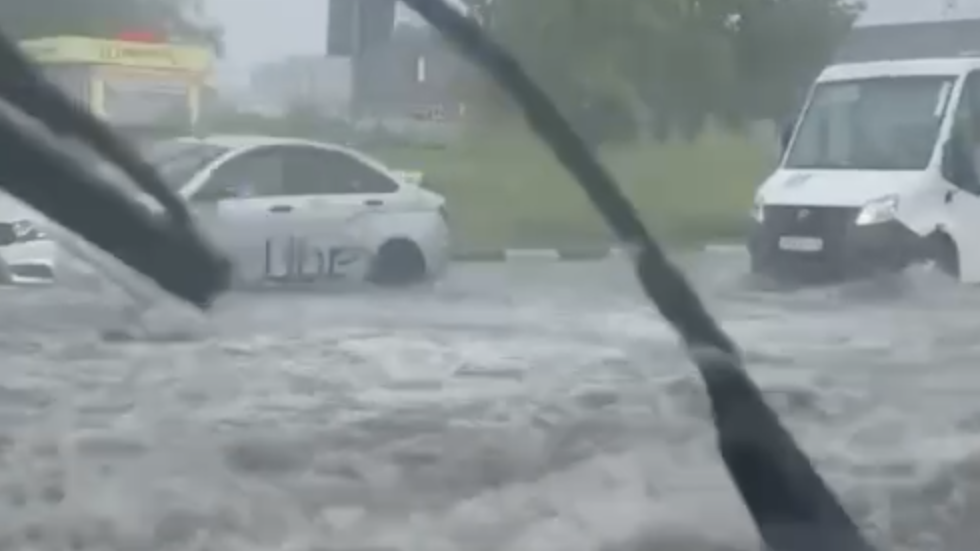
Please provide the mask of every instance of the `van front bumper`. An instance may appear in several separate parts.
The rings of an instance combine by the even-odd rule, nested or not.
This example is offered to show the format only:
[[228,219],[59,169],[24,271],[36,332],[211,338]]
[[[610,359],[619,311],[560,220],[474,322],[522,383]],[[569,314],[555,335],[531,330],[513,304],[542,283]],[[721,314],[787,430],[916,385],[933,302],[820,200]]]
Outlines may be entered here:
[[0,284],[9,284],[47,282],[54,282],[58,255],[57,246],[53,241],[45,239],[30,241],[0,246],[0,261],[4,265],[0,272]]
[[871,225],[859,225],[855,223],[860,209],[845,207],[817,207],[771,206],[764,209],[763,221],[752,224],[748,241],[752,272],[778,280],[805,283],[831,282],[866,277],[882,273],[895,272],[923,259],[926,254],[924,239],[895,220]]

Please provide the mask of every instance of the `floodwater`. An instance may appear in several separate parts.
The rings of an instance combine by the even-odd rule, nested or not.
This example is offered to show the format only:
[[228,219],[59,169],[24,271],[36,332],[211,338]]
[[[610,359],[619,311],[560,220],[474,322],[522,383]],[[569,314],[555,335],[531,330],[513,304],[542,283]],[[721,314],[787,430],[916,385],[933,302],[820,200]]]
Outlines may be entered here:
[[[715,453],[703,390],[671,332],[641,298],[628,270],[620,261],[580,264],[523,262],[458,266],[447,280],[428,290],[318,295],[300,293],[229,297],[196,339],[180,342],[105,342],[99,335],[116,314],[93,294],[50,289],[16,290],[0,293],[4,377],[0,386],[0,549],[226,550],[583,551],[758,549],[757,537]],[[842,287],[786,293],[752,290],[744,283],[745,259],[735,253],[686,258],[687,267],[716,314],[744,348],[752,374],[856,517],[882,548],[971,551],[980,540],[980,316],[980,290],[960,288],[928,272]]]

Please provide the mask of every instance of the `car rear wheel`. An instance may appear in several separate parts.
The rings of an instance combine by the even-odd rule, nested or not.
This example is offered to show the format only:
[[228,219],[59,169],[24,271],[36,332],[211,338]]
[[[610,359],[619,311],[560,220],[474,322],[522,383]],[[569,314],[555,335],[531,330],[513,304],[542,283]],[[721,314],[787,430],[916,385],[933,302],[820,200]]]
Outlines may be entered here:
[[421,281],[425,278],[427,270],[425,258],[420,248],[412,241],[405,239],[393,239],[382,245],[375,258],[369,274],[369,280],[373,283],[385,286],[401,286],[413,284]]

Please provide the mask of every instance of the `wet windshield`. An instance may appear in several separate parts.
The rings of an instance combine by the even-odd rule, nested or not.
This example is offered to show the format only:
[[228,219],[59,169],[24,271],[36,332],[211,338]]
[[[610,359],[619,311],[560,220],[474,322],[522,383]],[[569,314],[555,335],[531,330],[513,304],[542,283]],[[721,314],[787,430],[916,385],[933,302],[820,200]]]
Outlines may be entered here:
[[940,126],[944,117],[954,81],[952,77],[896,77],[823,83],[816,86],[784,164],[785,168],[876,170],[922,170],[927,166],[935,149]]
[[[856,551],[825,532],[808,534],[809,547],[765,545],[748,489],[731,473],[739,463],[757,480],[754,495],[785,530],[824,526],[816,516],[850,519],[882,551],[969,551],[975,548],[980,377],[976,376],[979,260],[970,255],[980,209],[961,193],[941,212],[926,204],[912,221],[898,218],[894,196],[865,208],[863,191],[849,205],[815,192],[796,204],[767,204],[763,182],[780,167],[918,170],[932,157],[951,80],[917,76],[812,85],[827,64],[897,56],[913,30],[881,24],[919,16],[926,1],[868,0],[866,8],[844,0],[458,0],[453,4],[510,51],[553,101],[585,147],[558,156],[529,128],[526,108],[405,5],[384,0],[154,0],[99,2],[0,1],[0,26],[41,64],[55,65],[76,103],[124,131],[142,130],[177,105],[125,106],[130,116],[111,118],[113,86],[164,72],[183,83],[178,124],[142,136],[195,135],[195,140],[156,140],[137,147],[174,190],[227,152],[215,135],[278,144],[265,154],[234,160],[214,180],[249,192],[194,206],[195,221],[235,267],[232,289],[204,313],[186,308],[154,284],[73,243],[17,231],[0,249],[0,336],[4,378],[0,387],[0,545],[11,549],[501,551],[690,550]],[[844,506],[839,510],[808,506],[799,485],[786,490],[779,482],[802,470],[757,463],[760,454],[722,454],[721,423],[746,419],[745,410],[716,408],[701,365],[742,359],[759,391],[736,389],[769,405]],[[690,321],[691,294],[648,251],[634,256],[636,221],[609,224],[599,212],[629,213],[630,205],[736,342],[730,351],[712,319]],[[421,179],[406,188],[351,163],[349,176],[300,140],[344,145]],[[595,187],[579,187],[564,165],[596,156],[631,200],[597,210]],[[157,255],[134,230],[132,240],[150,265],[184,282],[193,264]],[[782,155],[779,128],[812,96],[791,151]],[[674,299],[663,318],[646,300],[650,279]],[[91,208],[101,235],[128,236],[111,215]],[[758,437],[765,423],[751,424],[733,439]],[[26,221],[0,215],[0,223],[19,231]],[[88,38],[126,43],[94,50]],[[716,341],[678,340],[700,331]],[[939,15],[938,34],[952,33]]]

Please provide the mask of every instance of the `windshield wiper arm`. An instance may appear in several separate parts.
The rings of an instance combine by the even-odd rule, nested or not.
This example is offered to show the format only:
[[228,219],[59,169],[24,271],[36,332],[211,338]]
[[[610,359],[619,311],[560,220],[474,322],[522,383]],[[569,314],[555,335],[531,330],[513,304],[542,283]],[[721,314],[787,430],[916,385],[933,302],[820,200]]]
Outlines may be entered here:
[[721,455],[768,548],[778,551],[869,551],[871,547],[802,451],[764,401],[761,393],[743,368],[737,348],[706,311],[698,296],[645,228],[635,210],[613,180],[553,104],[508,52],[488,37],[475,22],[454,10],[442,0],[402,0],[495,80],[523,110],[526,121],[572,175],[617,236],[635,250],[637,275],[648,297],[682,337],[701,374],[711,400]]

